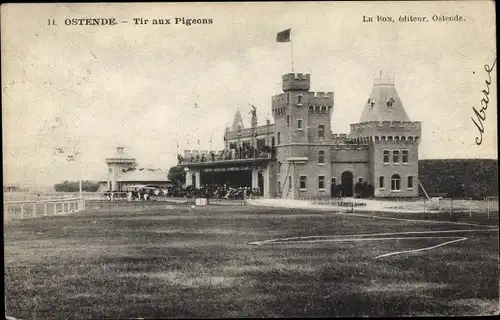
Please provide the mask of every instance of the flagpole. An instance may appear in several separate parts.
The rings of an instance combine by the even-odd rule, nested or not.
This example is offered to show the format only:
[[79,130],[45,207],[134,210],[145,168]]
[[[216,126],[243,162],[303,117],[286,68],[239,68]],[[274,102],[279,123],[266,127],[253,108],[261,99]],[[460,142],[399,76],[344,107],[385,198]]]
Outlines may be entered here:
[[293,39],[291,35],[291,29],[290,31],[290,45],[291,57],[292,73],[294,73],[294,67],[293,50]]

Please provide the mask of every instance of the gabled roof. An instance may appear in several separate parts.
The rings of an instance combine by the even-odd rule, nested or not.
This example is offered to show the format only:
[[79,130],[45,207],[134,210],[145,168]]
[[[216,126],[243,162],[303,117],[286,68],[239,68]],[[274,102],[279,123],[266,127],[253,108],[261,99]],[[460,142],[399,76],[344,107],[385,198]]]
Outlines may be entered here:
[[232,124],[231,130],[238,130],[238,127],[239,125],[242,130],[244,127],[242,118],[239,108],[236,113],[233,122],[233,126]]
[[381,122],[382,121],[410,121],[408,116],[404,108],[401,100],[393,83],[383,84],[385,83],[379,83],[374,85],[371,94],[365,99],[365,106],[361,117],[359,123],[375,121]]

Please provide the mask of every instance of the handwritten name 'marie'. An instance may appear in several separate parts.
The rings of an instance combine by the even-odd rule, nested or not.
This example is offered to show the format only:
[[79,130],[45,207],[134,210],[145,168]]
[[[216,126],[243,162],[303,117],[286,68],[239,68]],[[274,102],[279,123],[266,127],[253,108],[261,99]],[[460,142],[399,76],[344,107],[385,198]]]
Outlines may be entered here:
[[486,120],[486,115],[485,110],[486,112],[489,102],[489,96],[490,92],[489,87],[492,81],[491,77],[491,73],[496,65],[497,60],[496,58],[491,67],[486,64],[484,68],[488,75],[488,80],[485,79],[486,89],[481,91],[484,95],[480,103],[482,107],[479,111],[474,107],[472,108],[476,117],[478,121],[476,123],[475,118],[471,117],[472,121],[476,126],[479,131],[479,135],[475,139],[476,145],[481,145],[482,141],[482,136],[484,132],[484,127],[482,121]]

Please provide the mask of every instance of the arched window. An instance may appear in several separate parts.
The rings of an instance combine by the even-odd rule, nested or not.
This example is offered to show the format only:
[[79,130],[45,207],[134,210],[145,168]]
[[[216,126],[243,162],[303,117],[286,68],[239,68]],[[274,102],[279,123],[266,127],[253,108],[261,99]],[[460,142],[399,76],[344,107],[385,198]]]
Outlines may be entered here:
[[277,135],[277,143],[279,146],[281,141],[280,140],[280,132],[278,132]]
[[398,191],[400,190],[401,180],[400,176],[397,174],[393,174],[391,178],[391,190],[394,191]]

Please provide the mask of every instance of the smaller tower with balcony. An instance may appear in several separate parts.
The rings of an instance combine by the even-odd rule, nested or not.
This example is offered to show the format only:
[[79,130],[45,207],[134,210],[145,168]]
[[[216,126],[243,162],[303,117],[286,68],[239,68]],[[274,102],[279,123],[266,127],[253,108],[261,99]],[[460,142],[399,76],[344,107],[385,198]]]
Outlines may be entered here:
[[110,158],[106,158],[106,162],[108,166],[108,191],[120,191],[119,188],[118,182],[125,169],[134,168],[137,166],[136,159],[127,155],[124,151],[124,146],[118,146],[114,155]]

